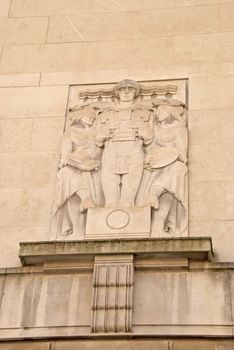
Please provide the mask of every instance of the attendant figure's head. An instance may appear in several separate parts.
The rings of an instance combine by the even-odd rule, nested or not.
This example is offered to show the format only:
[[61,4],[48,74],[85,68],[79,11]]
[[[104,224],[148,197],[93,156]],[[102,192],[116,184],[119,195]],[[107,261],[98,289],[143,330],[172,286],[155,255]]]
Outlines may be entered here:
[[140,89],[140,84],[133,80],[125,79],[116,85],[114,90],[116,98],[117,97],[122,102],[133,102],[135,98],[139,95],[141,88]]
[[163,124],[170,123],[174,123],[172,122],[177,121],[184,125],[184,121],[182,115],[184,111],[184,106],[182,102],[180,101],[175,100],[171,99],[164,99],[153,103],[155,107],[157,107],[155,114],[156,114],[157,122],[159,122]]

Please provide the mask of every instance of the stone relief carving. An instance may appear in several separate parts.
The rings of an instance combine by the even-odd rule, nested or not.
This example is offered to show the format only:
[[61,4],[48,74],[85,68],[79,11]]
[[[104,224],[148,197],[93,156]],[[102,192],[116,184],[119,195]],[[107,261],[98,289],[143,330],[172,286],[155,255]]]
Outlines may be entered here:
[[[131,227],[131,235],[137,234],[137,224],[134,231],[132,219],[136,213],[132,208],[146,208],[150,211],[151,221],[149,230],[144,229],[144,235],[151,236],[170,235],[179,236],[184,235],[187,224],[187,133],[184,112],[186,104],[172,97],[176,92],[176,86],[171,85],[161,86],[145,86],[135,81],[129,80],[123,80],[111,89],[100,89],[96,91],[84,91],[80,93],[79,103],[69,108],[70,125],[64,134],[56,187],[52,219],[52,239],[85,239],[85,226],[93,227],[97,226],[98,215],[105,216],[105,224],[116,232],[125,235],[129,232],[127,226]],[[126,224],[113,226],[108,222],[114,219],[116,223],[125,215],[127,219]],[[137,216],[145,220],[145,211],[139,209]],[[104,234],[105,228],[103,228],[100,237]]]

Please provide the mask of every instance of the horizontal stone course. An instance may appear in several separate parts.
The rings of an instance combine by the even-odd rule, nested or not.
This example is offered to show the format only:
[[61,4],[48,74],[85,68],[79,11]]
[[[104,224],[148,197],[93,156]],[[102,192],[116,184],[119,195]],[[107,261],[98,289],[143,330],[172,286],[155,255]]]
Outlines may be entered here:
[[10,15],[11,17],[32,16],[41,16],[62,15],[66,15],[84,13],[90,13],[111,12],[120,11],[154,9],[169,8],[174,7],[174,2],[170,0],[156,0],[158,1],[150,0],[145,1],[137,0],[123,0],[108,2],[105,0],[45,0],[13,0],[11,6]]
[[27,117],[52,117],[65,116],[67,100],[68,87],[60,86],[58,87],[37,87],[3,88],[0,89],[0,118]]
[[[217,32],[219,31],[219,11],[218,7],[209,7],[202,6],[202,7],[175,9],[148,11],[127,12],[121,11],[116,17],[116,13],[93,14],[64,16],[51,16],[47,42],[65,42],[96,41],[121,40],[127,39],[144,38],[173,35],[173,36]],[[108,26],[108,31],[105,30]]]
[[[15,45],[5,47],[3,53],[0,65],[0,74],[12,74],[46,72],[63,72],[76,71],[79,66],[79,71],[86,70],[104,70],[108,67],[109,70],[114,69],[128,69],[141,68],[160,67],[162,71],[168,66],[185,65],[219,63],[221,57],[227,60],[234,55],[234,47],[232,46],[230,33],[226,33],[221,42],[220,34],[213,34],[156,38],[136,39],[132,40],[130,46],[128,40],[117,40],[111,41],[89,42],[49,44],[41,45],[37,44],[33,45]],[[226,50],[221,49],[225,42],[228,47]],[[158,49],[152,51],[152,46]]]
[[189,237],[191,238],[181,238],[137,239],[94,240],[74,241],[27,242],[20,242],[20,251],[19,255],[23,265],[37,264],[49,261],[61,261],[76,259],[83,256],[93,256],[101,254],[131,254],[140,255],[149,254],[161,257],[185,257],[193,259],[210,260],[212,253],[212,246],[210,237],[196,238]]
[[0,45],[11,45],[15,44],[36,43],[44,43],[46,39],[46,35],[48,23],[48,18],[44,17],[28,18],[13,18],[15,19],[7,18],[0,18]]

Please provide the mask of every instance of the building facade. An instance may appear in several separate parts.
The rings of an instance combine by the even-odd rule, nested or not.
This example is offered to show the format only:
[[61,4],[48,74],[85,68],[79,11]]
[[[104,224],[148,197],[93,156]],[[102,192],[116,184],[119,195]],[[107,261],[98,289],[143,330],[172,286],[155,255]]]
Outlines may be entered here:
[[218,0],[120,0],[116,1],[102,0],[0,0],[0,7],[0,223],[1,250],[0,263],[0,350],[138,349],[143,350],[233,350],[234,258],[234,97],[234,1]]

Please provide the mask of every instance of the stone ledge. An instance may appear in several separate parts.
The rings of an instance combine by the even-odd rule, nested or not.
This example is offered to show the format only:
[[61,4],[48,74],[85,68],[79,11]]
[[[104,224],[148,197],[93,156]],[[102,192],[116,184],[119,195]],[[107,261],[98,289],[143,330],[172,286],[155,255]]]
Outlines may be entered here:
[[189,237],[187,238],[180,238],[128,239],[102,240],[63,241],[20,242],[20,247],[19,256],[23,266],[44,264],[48,262],[63,261],[72,261],[87,258],[94,258],[94,256],[102,254],[133,254],[138,257],[151,256],[157,258],[185,258],[193,260],[210,261],[212,256],[212,242],[210,237]]

